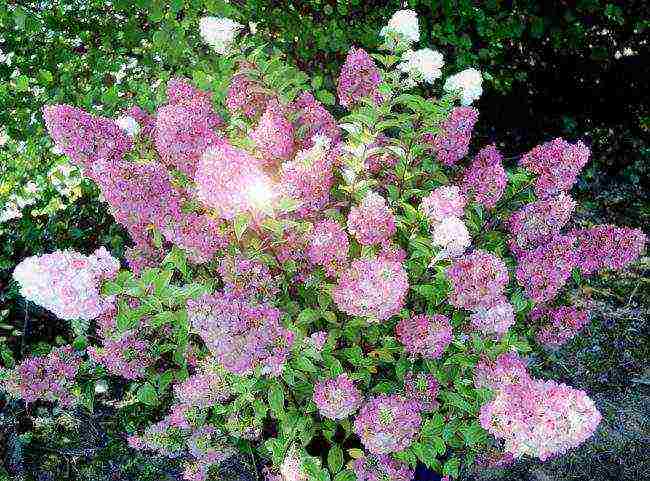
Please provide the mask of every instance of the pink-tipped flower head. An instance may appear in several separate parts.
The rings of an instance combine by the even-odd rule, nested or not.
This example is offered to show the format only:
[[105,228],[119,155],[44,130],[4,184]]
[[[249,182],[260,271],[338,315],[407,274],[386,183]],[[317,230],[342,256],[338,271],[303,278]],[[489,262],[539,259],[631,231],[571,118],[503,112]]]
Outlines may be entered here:
[[441,357],[444,351],[452,340],[452,329],[448,318],[439,314],[431,316],[425,315],[419,315],[404,319],[399,322],[396,327],[396,333],[399,340],[404,345],[407,352],[414,356],[421,356],[426,359],[435,359]]
[[373,60],[365,50],[352,47],[349,52],[340,73],[337,89],[340,104],[349,109],[351,108],[362,99],[367,99],[377,104],[381,103],[384,100],[378,88],[382,81],[381,75]]
[[489,145],[480,150],[472,162],[463,173],[462,179],[460,184],[462,193],[471,198],[479,204],[488,209],[494,208],[505,191],[507,183],[507,175],[502,163],[502,155],[494,145]]
[[356,412],[362,402],[363,398],[362,394],[354,384],[354,382],[348,378],[346,374],[342,374],[335,378],[316,382],[314,389],[313,399],[321,415],[327,418],[335,420],[340,420],[345,418]]
[[449,296],[450,303],[456,307],[474,311],[481,307],[489,307],[501,299],[505,288],[509,280],[508,272],[504,262],[498,257],[487,251],[478,249],[456,260],[447,270],[447,274],[451,283],[452,291]]
[[368,192],[359,206],[355,206],[351,208],[348,218],[348,228],[351,234],[363,245],[371,245],[378,244],[387,240],[395,234],[396,230],[395,218],[383,197],[373,192]]

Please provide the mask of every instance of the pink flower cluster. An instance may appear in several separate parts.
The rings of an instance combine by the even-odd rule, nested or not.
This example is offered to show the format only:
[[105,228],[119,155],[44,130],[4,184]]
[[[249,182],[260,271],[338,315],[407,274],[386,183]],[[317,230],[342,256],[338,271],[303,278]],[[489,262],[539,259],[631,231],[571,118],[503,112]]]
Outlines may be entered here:
[[443,249],[434,260],[441,258],[453,258],[462,254],[472,241],[466,226],[459,217],[463,217],[466,200],[457,186],[443,186],[435,189],[427,196],[422,199],[420,209],[427,218],[430,225],[432,244]]
[[428,219],[430,224],[434,225],[442,221],[448,217],[456,217],[461,218],[464,214],[464,210],[466,203],[466,199],[461,193],[459,187],[452,185],[439,187],[435,189],[427,196],[423,198],[420,205],[420,209]]
[[231,396],[231,391],[226,374],[221,368],[214,363],[209,361],[204,361],[199,371],[182,382],[174,386],[174,393],[181,405],[200,408],[207,408],[227,401]]
[[577,229],[569,233],[577,238],[577,266],[586,275],[590,275],[600,270],[606,269],[621,270],[643,254],[647,238],[641,229],[636,229],[606,225],[598,225],[587,229]]
[[161,226],[161,232],[167,241],[181,248],[188,253],[188,260],[194,263],[200,264],[210,261],[218,251],[223,250],[227,247],[228,241],[225,235],[221,232],[219,222],[212,218],[204,214],[198,214],[194,212],[180,214],[174,221],[168,222],[163,226]]
[[536,456],[543,461],[579,445],[592,435],[600,422],[601,416],[593,402],[584,392],[553,381],[544,381],[530,378],[517,362],[513,363],[509,357],[504,357],[505,366],[500,366],[501,358],[497,359],[495,367],[500,372],[487,375],[495,392],[495,398],[482,406],[479,418],[482,426],[497,438],[505,441],[505,450],[516,458],[525,455]]
[[127,151],[131,150],[132,144],[130,137],[112,120],[104,117],[95,117],[81,109],[65,105],[56,105],[43,107],[43,115],[47,130],[58,148],[68,156],[74,164],[82,168],[85,175],[95,180],[101,178],[101,171],[105,165],[121,160]]
[[410,372],[406,374],[404,381],[404,393],[405,397],[418,403],[420,410],[424,412],[433,411],[438,405],[436,398],[438,394],[439,387],[439,383],[433,375],[421,372],[416,374]]
[[217,293],[213,295],[204,295],[198,301],[188,300],[188,318],[194,331],[199,334],[215,358],[226,370],[239,375],[250,375],[257,367],[261,368],[261,373],[273,377],[281,373],[293,341],[293,333],[284,327],[281,322],[281,312],[277,309],[264,305],[251,305],[246,299],[242,299],[228,293]]
[[562,192],[556,196],[530,203],[526,205],[521,209],[512,214],[508,222],[508,230],[513,237],[511,247],[518,256],[522,255],[524,250],[529,250],[549,241],[568,223],[577,203],[568,195]]
[[410,353],[413,357],[417,356],[421,356],[426,359],[436,359],[442,356],[443,352],[452,340],[452,329],[448,318],[442,315],[438,314],[431,316],[422,314],[401,320],[396,327],[396,334],[399,340],[405,347],[406,351]]
[[331,220],[324,220],[314,225],[311,235],[307,255],[309,259],[313,264],[323,266],[327,274],[331,276],[336,276],[340,269],[346,267],[348,259],[349,243],[348,237],[346,233],[339,223]]
[[353,261],[349,269],[340,275],[338,284],[332,289],[332,296],[339,309],[350,315],[367,317],[378,320],[385,320],[398,313],[403,306],[409,285],[406,272],[401,264],[393,261],[378,258],[376,259],[360,259]]
[[473,327],[478,331],[482,332],[487,335],[495,335],[500,336],[506,333],[511,326],[515,323],[515,316],[513,306],[505,298],[496,302],[492,305],[488,307],[479,307],[471,314],[470,319]]
[[75,379],[81,364],[81,359],[70,346],[53,349],[48,355],[27,358],[12,370],[4,372],[6,379],[0,383],[0,387],[7,392],[9,396],[18,399],[23,399],[27,404],[40,400],[59,403],[64,406],[74,405],[75,399],[71,391],[74,386]]
[[[264,112],[265,107],[271,97],[265,91],[264,87],[260,83],[250,78],[246,73],[238,72],[232,77],[225,100],[225,104],[230,113],[234,115],[240,113],[249,118],[255,118]],[[244,69],[253,67],[251,65],[243,65]]]
[[531,321],[537,321],[543,323],[540,329],[537,333],[537,339],[539,343],[551,348],[558,348],[577,335],[589,322],[589,317],[587,312],[572,306],[561,306],[556,308],[536,308],[530,314]]
[[452,291],[449,297],[450,303],[454,306],[472,311],[482,307],[490,307],[503,300],[503,292],[509,281],[508,271],[503,261],[498,257],[487,251],[478,249],[456,260],[447,270],[447,275],[451,283]]
[[413,481],[415,473],[406,463],[394,459],[388,455],[368,455],[355,460],[353,464],[353,468],[357,481],[383,481],[387,480],[394,481]]
[[365,50],[352,47],[349,51],[344,64],[341,70],[338,82],[337,91],[340,104],[345,107],[350,108],[364,98],[372,101],[378,105],[384,100],[378,88],[382,81],[381,75],[373,60]]
[[470,165],[464,171],[460,185],[463,194],[472,197],[474,201],[488,209],[494,208],[504,193],[507,183],[507,175],[502,163],[502,155],[497,149],[495,145],[489,145],[480,150]]
[[365,449],[373,454],[381,455],[401,451],[409,447],[419,432],[422,420],[418,403],[398,395],[381,395],[372,398],[363,405],[354,422],[354,429]]
[[336,120],[328,110],[308,92],[303,92],[291,105],[291,110],[295,113],[296,118],[294,123],[296,127],[296,136],[299,143],[300,149],[308,149],[314,146],[314,136],[326,136],[330,141],[332,146],[339,143],[341,139],[341,133]]
[[134,380],[142,378],[146,375],[147,369],[153,365],[156,360],[151,352],[151,346],[150,342],[140,337],[138,332],[134,331],[127,331],[114,338],[106,338],[102,340],[103,347],[89,347],[88,352],[90,359],[96,363],[104,366],[109,373],[113,375],[120,376],[126,379]]
[[346,374],[342,374],[335,378],[316,382],[314,387],[313,400],[322,416],[335,420],[340,420],[345,418],[356,412],[362,402],[363,398],[362,394]]
[[257,126],[250,135],[251,140],[254,142],[262,159],[262,163],[267,166],[274,166],[278,161],[285,160],[291,157],[295,148],[294,143],[294,133],[293,126],[287,118],[286,110],[277,100],[273,99],[268,102],[264,113],[261,117]]
[[520,165],[538,175],[535,186],[535,192],[539,198],[546,198],[571,189],[575,182],[579,173],[589,160],[590,154],[589,148],[581,142],[572,144],[560,138],[538,145],[520,159]]
[[13,277],[19,283],[21,295],[27,299],[52,312],[61,319],[70,320],[76,319],[91,320],[97,317],[110,307],[111,299],[100,294],[101,284],[105,280],[114,278],[119,269],[119,262],[102,247],[89,256],[70,250],[58,251],[40,256],[35,256],[24,259],[14,270]]
[[466,156],[469,150],[469,145],[474,126],[478,119],[478,111],[471,107],[455,107],[451,112],[449,116],[442,124],[438,133],[434,134],[425,134],[423,140],[431,145],[432,150],[436,153],[438,160],[444,165],[448,166],[453,165]]
[[477,388],[489,388],[493,390],[503,389],[509,386],[518,385],[526,382],[529,378],[526,362],[514,352],[501,353],[494,362],[487,359],[481,360],[476,366],[474,374],[474,383]]
[[387,205],[385,199],[378,194],[372,192],[368,192],[363,199],[361,205],[352,207],[348,216],[347,224],[349,232],[363,245],[371,245],[378,244],[391,238],[396,233],[395,217]]
[[552,240],[532,250],[522,254],[515,273],[517,281],[524,289],[529,298],[538,304],[552,300],[564,285],[571,274],[572,269],[576,266],[575,237],[571,236],[556,235]]
[[221,259],[219,266],[217,270],[221,277],[223,284],[224,293],[235,297],[239,299],[245,299],[252,303],[259,302],[272,302],[275,298],[279,291],[278,284],[278,280],[271,272],[268,266],[257,260],[249,259],[241,255],[233,256],[227,255]]

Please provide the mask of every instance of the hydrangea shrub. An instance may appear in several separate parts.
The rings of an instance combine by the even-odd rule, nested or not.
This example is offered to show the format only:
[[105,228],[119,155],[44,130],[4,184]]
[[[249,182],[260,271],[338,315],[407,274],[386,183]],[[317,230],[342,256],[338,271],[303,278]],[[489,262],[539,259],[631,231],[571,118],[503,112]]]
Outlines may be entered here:
[[[481,95],[481,73],[471,68],[439,82],[442,55],[430,49],[413,50],[420,39],[416,14],[400,10],[382,31],[383,51],[374,55],[357,48],[351,49],[338,81],[339,103],[349,112],[338,120],[306,90],[306,77],[246,38],[241,24],[225,18],[203,18],[199,30],[206,43],[237,66],[223,106],[185,79],[169,81],[166,102],[149,114],[135,105],[126,118],[95,117],[73,106],[49,106],[43,109],[52,138],[84,175],[95,181],[112,213],[133,239],[123,271],[104,248],[91,256],[61,251],[26,260],[13,274],[24,296],[66,320],[92,320],[93,335],[2,373],[3,386],[13,397],[72,405],[83,397],[76,380],[120,377],[129,381],[137,402],[156,407],[162,416],[128,434],[131,447],[180,458],[186,465],[185,480],[206,480],[219,463],[239,450],[265,459],[267,480],[409,480],[418,461],[450,478],[458,476],[461,454],[467,463],[489,443],[498,445],[508,457],[534,456],[544,460],[581,444],[595,431],[601,416],[587,394],[560,383],[533,378],[523,356],[530,349],[526,333],[536,331],[532,341],[553,349],[566,342],[589,323],[584,307],[568,303],[572,290],[603,269],[623,269],[643,253],[646,239],[641,231],[611,226],[582,226],[570,220],[576,206],[569,191],[590,156],[586,145],[555,139],[522,156],[519,167],[509,168],[493,144],[468,156],[478,110],[470,105]],[[423,97],[412,89],[423,83],[436,95]]]

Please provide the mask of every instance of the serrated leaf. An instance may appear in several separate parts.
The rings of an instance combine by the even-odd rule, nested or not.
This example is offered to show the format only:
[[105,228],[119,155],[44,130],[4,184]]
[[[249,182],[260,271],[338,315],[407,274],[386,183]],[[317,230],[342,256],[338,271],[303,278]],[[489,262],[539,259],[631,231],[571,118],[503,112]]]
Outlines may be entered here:
[[341,469],[343,465],[343,452],[341,448],[336,444],[330,448],[327,458],[328,465],[331,472],[334,474],[338,473]]

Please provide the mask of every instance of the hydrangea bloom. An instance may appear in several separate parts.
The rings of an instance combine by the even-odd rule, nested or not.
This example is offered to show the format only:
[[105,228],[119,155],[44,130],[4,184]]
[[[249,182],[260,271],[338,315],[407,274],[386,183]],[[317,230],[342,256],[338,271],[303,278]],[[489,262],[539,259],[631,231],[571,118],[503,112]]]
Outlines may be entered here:
[[482,95],[483,91],[482,86],[482,77],[481,72],[473,68],[469,68],[447,78],[444,85],[444,90],[450,92],[460,91],[461,104],[465,106],[469,106]]
[[553,381],[541,381],[533,380],[522,384],[514,385],[509,389],[498,390],[494,400],[482,406],[479,418],[482,426],[497,438],[505,440],[505,450],[516,458],[525,455],[537,456],[543,461],[555,455],[564,453],[568,450],[579,445],[592,435],[601,420],[601,416],[593,402],[584,392]]
[[362,316],[378,320],[385,320],[398,313],[403,306],[406,294],[409,286],[406,272],[401,264],[393,261],[377,258],[379,259],[360,259],[353,261],[350,268],[340,275],[339,282],[333,289],[332,296],[339,309],[353,316]]
[[102,247],[89,256],[68,250],[27,258],[17,265],[12,276],[20,285],[21,296],[53,312],[57,317],[67,320],[79,319],[92,320],[110,307],[110,299],[100,295],[101,283],[105,280],[114,278],[119,269],[119,262]]
[[535,321],[542,322],[542,326],[537,333],[537,341],[550,348],[556,348],[561,346],[574,337],[589,323],[589,317],[587,312],[572,306],[561,306],[556,308],[538,308],[533,310],[530,314],[530,320]]
[[497,390],[525,383],[530,380],[525,361],[512,351],[500,354],[494,361],[484,359],[479,362],[475,369],[474,385],[478,388],[489,388]]
[[508,222],[508,229],[513,237],[513,247],[516,254],[521,254],[521,250],[528,250],[552,239],[568,222],[576,206],[576,202],[567,194],[561,193],[556,196],[548,199],[536,201],[526,205],[521,209],[512,214]]
[[[0,383],[0,387],[11,397],[18,399],[23,399],[27,404],[40,400],[59,403],[64,406],[70,406],[76,401],[71,391],[74,386],[74,381],[81,364],[81,359],[70,346],[53,349],[49,354],[44,356],[30,357],[23,361],[11,371],[5,371],[6,379]],[[0,374],[4,371],[0,367]]]
[[447,269],[447,274],[451,283],[452,291],[449,297],[449,302],[457,307],[469,310],[475,310],[481,307],[488,307],[501,300],[503,292],[509,280],[507,268],[502,260],[493,254],[483,250],[478,249],[473,252],[458,259]]
[[341,138],[341,133],[336,120],[328,110],[309,92],[304,92],[290,105],[290,110],[296,114],[295,124],[300,148],[304,150],[314,146],[314,136],[322,136],[327,137],[332,145],[339,143]]
[[569,277],[573,268],[576,264],[575,237],[558,235],[547,243],[525,253],[521,257],[515,273],[517,281],[524,289],[526,293],[533,301],[540,303],[552,300],[564,285]]
[[425,373],[414,374],[410,372],[405,376],[404,383],[404,394],[407,398],[417,402],[421,411],[432,411],[437,407],[438,403],[436,400],[439,388],[439,383],[433,375]]
[[471,325],[477,330],[488,335],[494,334],[499,335],[505,334],[510,327],[515,323],[515,319],[513,307],[505,298],[488,307],[480,307],[475,310],[470,317]]
[[[228,89],[225,104],[230,113],[234,115],[240,113],[249,118],[256,118],[264,112],[267,104],[271,97],[265,92],[262,85],[258,82],[251,79],[244,73],[236,73],[232,78]],[[249,65],[243,65],[244,69]]]
[[583,142],[571,144],[560,137],[537,146],[523,156],[520,161],[520,165],[538,175],[535,185],[535,192],[539,198],[546,198],[570,190],[575,183],[578,174],[588,161],[590,156],[590,150]]
[[413,356],[421,356],[427,359],[435,359],[441,357],[443,352],[452,340],[452,329],[448,318],[442,315],[438,314],[431,316],[421,314],[400,321],[396,327],[396,333],[399,340],[405,347],[406,351]]
[[478,111],[470,107],[456,107],[451,112],[449,116],[442,124],[438,133],[434,135],[430,134],[424,134],[424,140],[430,144],[432,149],[436,154],[438,159],[442,164],[450,166],[456,163],[468,153],[471,136],[474,126],[478,118]]
[[462,254],[471,243],[470,235],[464,222],[456,217],[446,217],[440,222],[433,225],[431,234],[432,244],[442,248],[442,251],[436,256],[435,260],[442,258],[453,258]]
[[293,334],[282,325],[280,310],[264,305],[251,305],[246,301],[229,294],[218,293],[213,295],[204,295],[198,301],[188,300],[188,317],[193,329],[199,334],[217,361],[227,370],[235,374],[244,375],[251,374],[255,368],[260,367],[263,374],[276,376],[281,373],[291,345],[293,341]]
[[258,212],[274,196],[272,180],[262,171],[259,161],[246,152],[236,148],[224,142],[207,150],[201,159],[195,177],[197,198],[224,219],[231,220],[238,214],[248,211]]
[[380,36],[388,38],[391,34],[408,43],[413,43],[418,42],[420,38],[418,17],[416,11],[406,9],[395,12],[386,26],[381,29]]
[[137,136],[140,130],[140,126],[136,119],[130,116],[124,115],[126,116],[121,116],[116,119],[116,124],[125,132],[131,137]]
[[335,378],[317,382],[314,387],[313,399],[321,415],[327,418],[335,420],[340,420],[345,418],[357,411],[362,402],[362,394],[346,374],[342,374]]
[[139,106],[133,106],[127,110],[124,114],[125,117],[131,117],[137,122],[138,126],[137,133],[134,135],[140,135],[141,138],[150,138],[151,135],[155,126],[155,119],[148,113]]
[[373,192],[368,192],[362,201],[361,205],[352,207],[348,216],[347,225],[350,232],[362,245],[372,245],[380,243],[387,240],[395,234],[396,230],[395,219],[393,214],[387,205],[385,199],[380,195]]
[[231,397],[231,392],[227,377],[222,370],[211,362],[208,361],[204,363],[199,371],[182,382],[174,386],[174,392],[177,399],[182,405],[194,407],[205,408],[225,402]]
[[134,331],[128,331],[121,334],[118,338],[114,339],[106,338],[103,342],[103,347],[99,348],[95,347],[89,347],[88,352],[89,356],[95,363],[100,364],[111,374],[133,380],[143,378],[147,369],[156,361],[150,351],[151,345],[147,340],[143,339]]
[[268,102],[265,110],[259,121],[257,126],[250,135],[251,140],[254,142],[262,158],[263,164],[273,166],[278,160],[285,160],[292,156],[294,149],[294,133],[293,126],[286,116],[285,109],[277,100],[273,99]]
[[166,240],[188,252],[188,258],[191,262],[198,263],[205,263],[212,259],[217,251],[224,249],[227,245],[227,238],[220,231],[219,223],[214,219],[206,215],[192,212],[187,214],[182,214],[164,225],[161,230]]
[[415,473],[406,463],[394,459],[388,455],[368,455],[355,460],[353,464],[353,468],[357,481],[383,481],[387,480],[394,481],[413,481]]
[[462,193],[473,198],[474,201],[488,209],[494,208],[505,191],[507,183],[507,175],[502,163],[502,155],[494,145],[490,145],[480,150],[472,162],[467,168],[464,173],[460,184]]
[[620,270],[636,260],[645,250],[646,236],[641,229],[636,229],[606,225],[598,225],[590,228],[573,230],[569,233],[576,237],[577,265],[585,275],[590,275],[602,269]]
[[440,222],[449,217],[462,217],[464,213],[464,208],[466,203],[466,199],[461,193],[459,187],[454,185],[437,187],[427,196],[423,198],[420,205],[420,209],[427,218],[430,224],[434,224]]
[[218,53],[222,55],[228,54],[237,34],[244,26],[228,18],[220,17],[202,17],[199,23],[201,38]]
[[354,429],[365,449],[371,453],[378,455],[401,451],[409,447],[419,432],[421,424],[421,417],[418,403],[397,395],[380,395],[371,399],[363,405],[354,422]]
[[219,266],[217,270],[222,279],[224,292],[240,299],[245,299],[252,303],[259,302],[272,302],[275,298],[279,291],[278,284],[278,279],[271,272],[268,266],[258,260],[248,259],[242,255],[232,256],[228,255],[221,259]]
[[383,99],[377,88],[382,82],[380,73],[374,62],[365,50],[361,49],[351,48],[348,54],[340,73],[337,89],[340,104],[345,107],[350,108],[362,99],[367,98],[377,103],[381,103]]
[[349,243],[347,234],[341,226],[337,222],[330,220],[323,220],[316,224],[311,234],[309,246],[307,253],[308,258],[313,264],[320,265],[324,267],[328,275],[333,276],[342,268],[346,266],[348,258]]
[[427,83],[431,84],[443,74],[441,70],[444,65],[443,55],[440,52],[425,48],[415,51],[410,50],[404,53],[401,64],[396,65],[398,69],[409,76],[410,82],[414,84],[418,81],[422,80]]

